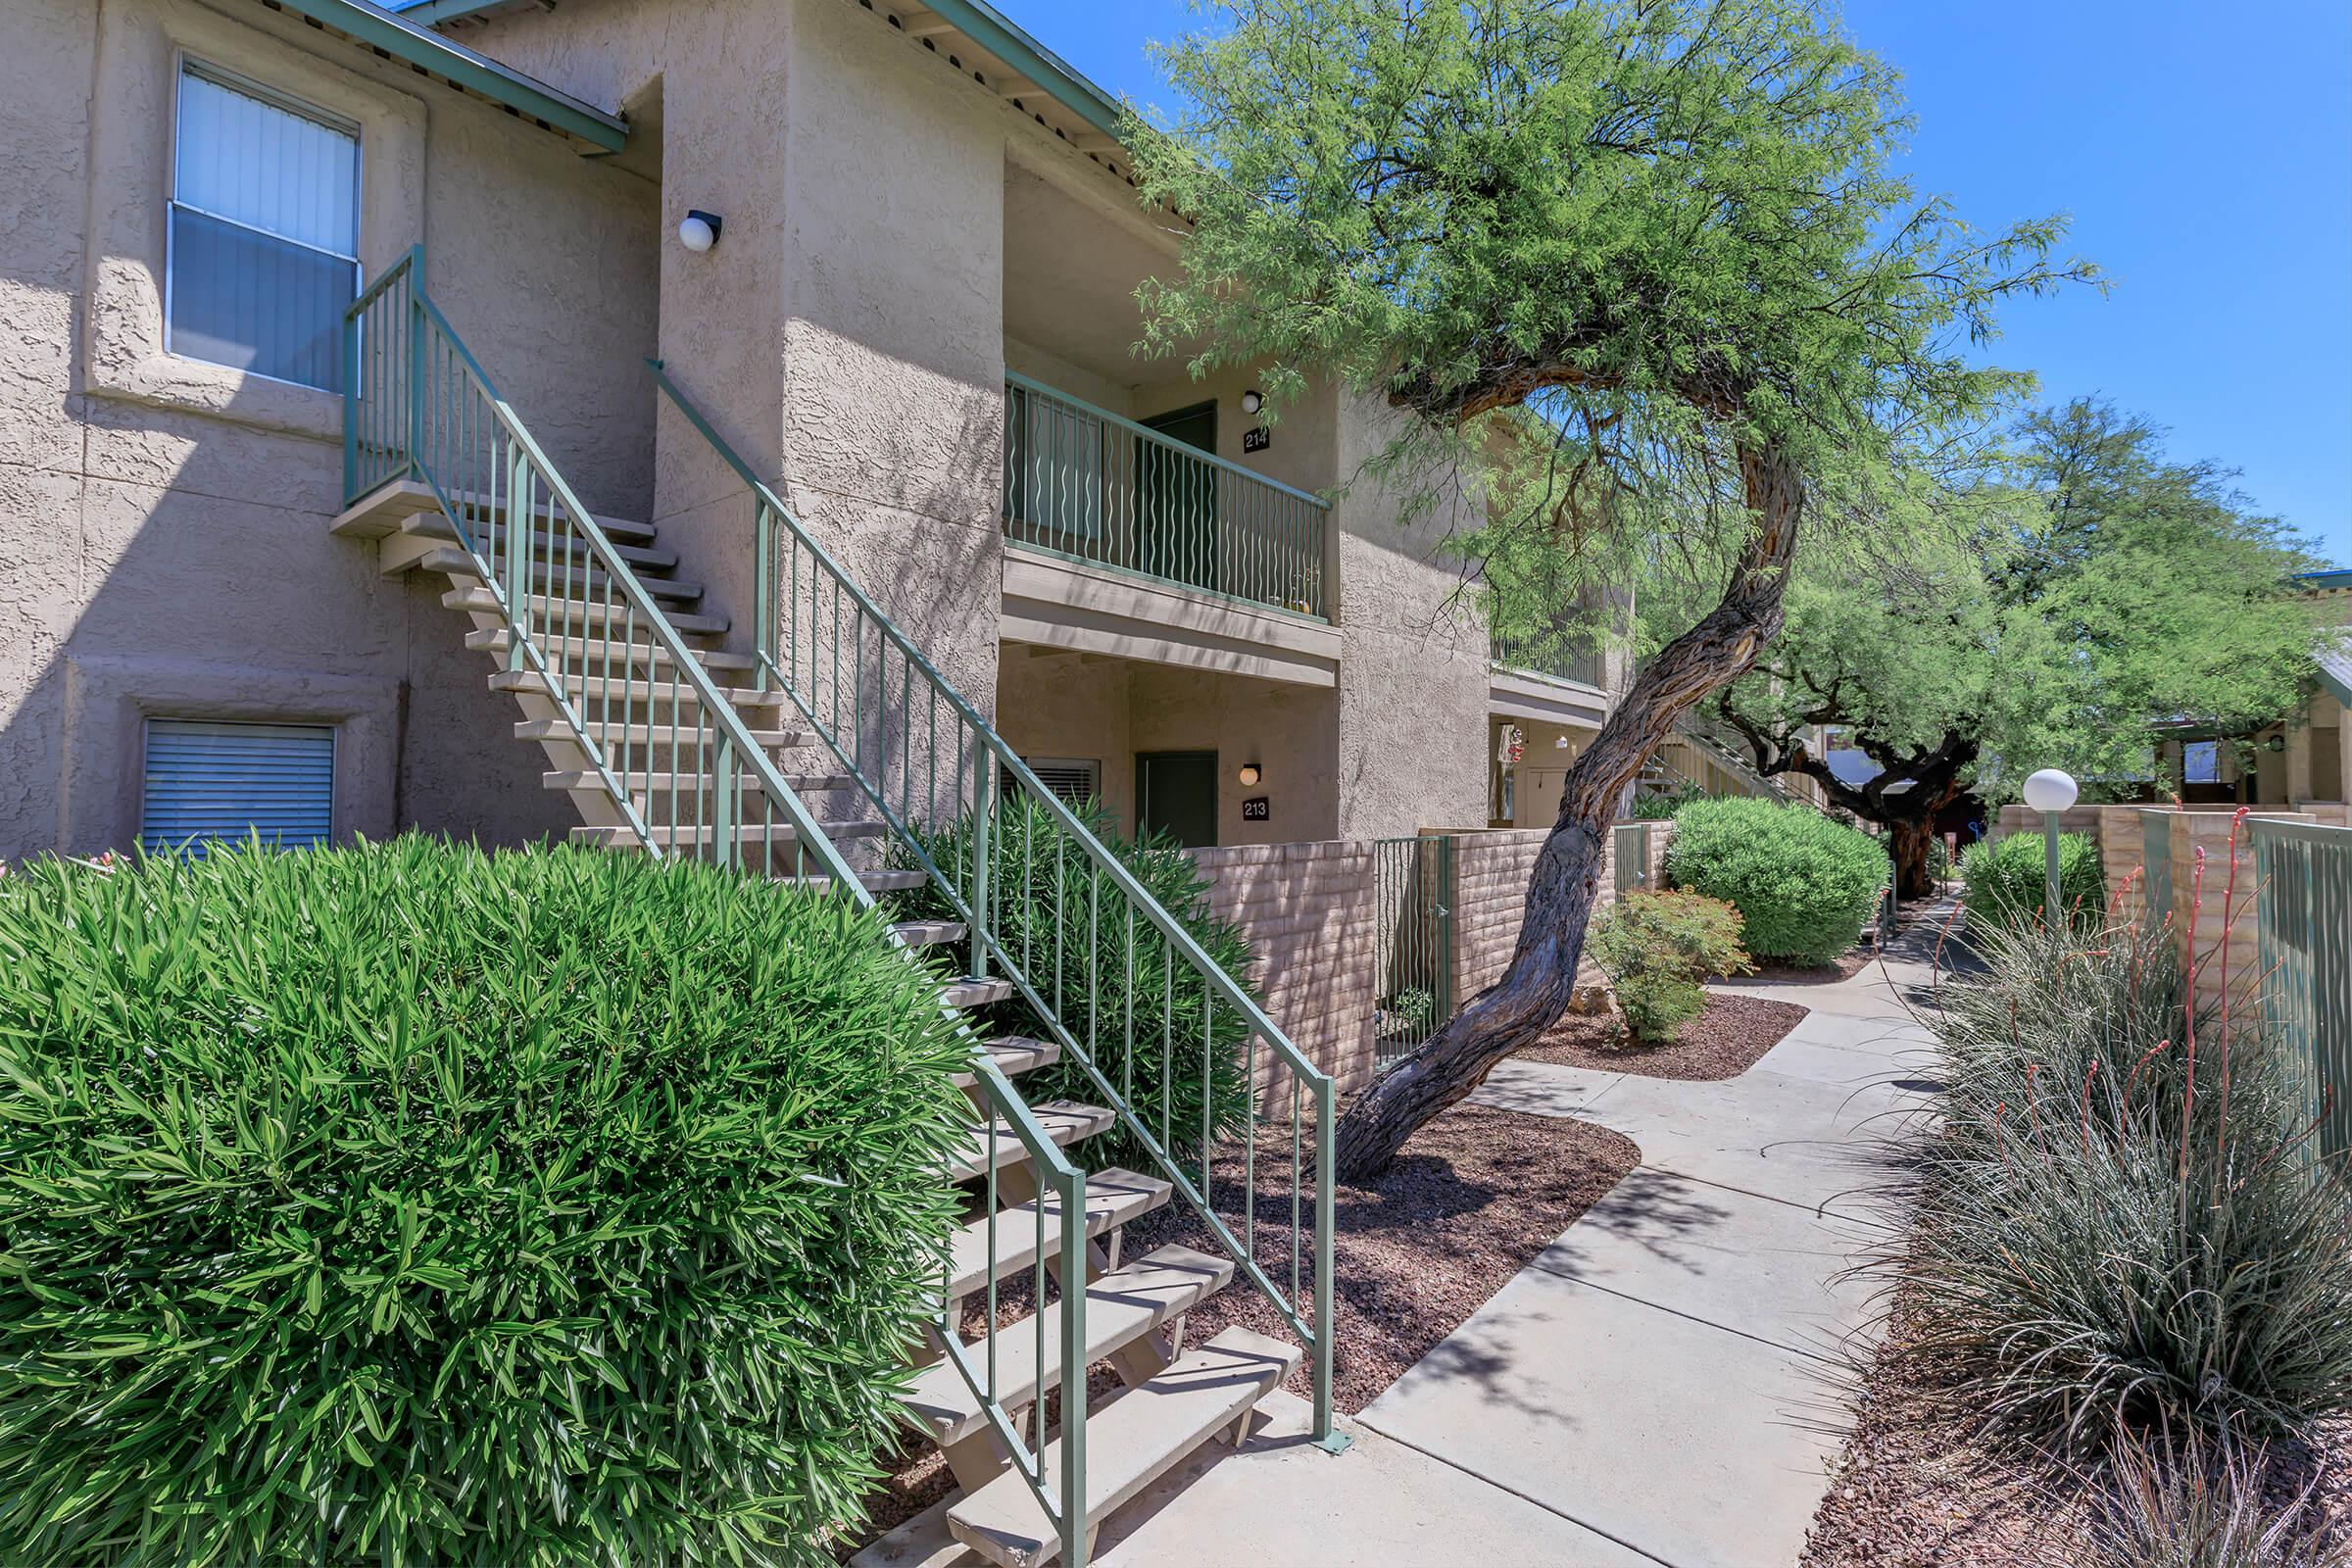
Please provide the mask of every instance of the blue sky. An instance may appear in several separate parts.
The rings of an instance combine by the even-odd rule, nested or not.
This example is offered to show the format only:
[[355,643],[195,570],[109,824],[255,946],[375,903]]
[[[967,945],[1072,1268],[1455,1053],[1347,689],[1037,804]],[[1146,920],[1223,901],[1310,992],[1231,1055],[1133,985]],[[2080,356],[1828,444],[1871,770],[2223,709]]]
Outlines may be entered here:
[[[2176,458],[2210,458],[2242,470],[2241,485],[2260,509],[2285,515],[2339,564],[2352,565],[2352,4],[2318,0],[1847,0],[1847,23],[1860,41],[1902,71],[1919,122],[1907,166],[1923,190],[1947,192],[1980,227],[2060,210],[2074,215],[2073,248],[2105,266],[2117,285],[2106,299],[2086,290],[2011,307],[1993,360],[2038,372],[2045,400],[2099,392],[2170,428]],[[1194,24],[1180,0],[999,0],[1009,16],[1103,87],[1150,103],[1166,97],[1141,47]]]

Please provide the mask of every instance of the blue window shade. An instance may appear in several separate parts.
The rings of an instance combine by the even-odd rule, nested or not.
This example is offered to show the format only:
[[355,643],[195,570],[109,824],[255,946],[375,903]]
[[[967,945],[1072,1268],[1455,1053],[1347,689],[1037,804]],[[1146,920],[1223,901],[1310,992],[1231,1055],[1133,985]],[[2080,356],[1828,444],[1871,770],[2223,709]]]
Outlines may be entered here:
[[332,391],[341,390],[340,318],[357,291],[358,138],[350,127],[188,65],[179,77],[170,238],[168,347],[173,353]]
[[324,727],[154,719],[148,722],[140,843],[150,851],[190,849],[199,854],[210,840],[243,841],[256,834],[264,844],[288,849],[310,847],[330,839],[333,775],[333,730]]

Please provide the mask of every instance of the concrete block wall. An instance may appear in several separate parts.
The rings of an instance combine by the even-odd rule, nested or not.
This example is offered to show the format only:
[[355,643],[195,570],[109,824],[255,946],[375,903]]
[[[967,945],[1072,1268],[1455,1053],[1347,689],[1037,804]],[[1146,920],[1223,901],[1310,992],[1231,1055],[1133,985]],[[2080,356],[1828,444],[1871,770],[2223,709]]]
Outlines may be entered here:
[[[1535,860],[1548,829],[1514,829],[1459,835],[1455,860],[1455,923],[1457,1000],[1466,1001],[1496,981],[1507,965],[1521,930],[1527,890]],[[1663,886],[1665,854],[1674,834],[1672,821],[1648,822],[1648,886]],[[1593,908],[1595,915],[1616,899],[1616,833],[1610,832],[1604,843]],[[1580,965],[1579,986],[1598,985],[1601,978],[1588,959]]]
[[[1376,975],[1373,942],[1373,845],[1367,839],[1205,849],[1191,852],[1199,868],[1213,883],[1207,901],[1214,913],[1239,925],[1259,952],[1253,981],[1269,1015],[1312,1062],[1333,1075],[1343,1095],[1366,1083],[1374,1070],[1373,1009]],[[1256,1077],[1265,1104],[1287,1106],[1288,1076],[1260,1055]]]

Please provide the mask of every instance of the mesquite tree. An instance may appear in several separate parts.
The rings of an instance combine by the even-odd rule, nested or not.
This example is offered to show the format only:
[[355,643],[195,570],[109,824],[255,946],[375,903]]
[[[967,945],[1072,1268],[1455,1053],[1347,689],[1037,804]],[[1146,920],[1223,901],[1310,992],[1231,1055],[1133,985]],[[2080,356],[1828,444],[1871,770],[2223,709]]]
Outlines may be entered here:
[[[1869,523],[1803,563],[1790,584],[1784,631],[1749,674],[1708,700],[1711,716],[1744,740],[1760,772],[1812,777],[1835,806],[1886,827],[1904,898],[1930,892],[1927,858],[1936,812],[1969,792],[1993,805],[2013,799],[2034,767],[2056,764],[2090,779],[2147,779],[2158,726],[2185,716],[2247,730],[2293,710],[2314,664],[2318,606],[2297,592],[2291,574],[2318,564],[2280,521],[2248,514],[2226,469],[2166,460],[2161,431],[2095,399],[2024,415],[2004,444],[1938,479],[1859,487]],[[1838,780],[1810,734],[1832,724],[1880,770],[1860,785]]]
[[1661,488],[1730,497],[1699,559],[1714,565],[1714,604],[1646,659],[1600,733],[1568,772],[1558,820],[1537,858],[1516,951],[1503,977],[1350,1106],[1338,1137],[1341,1177],[1369,1179],[1417,1126],[1470,1092],[1497,1060],[1555,1021],[1569,1001],[1608,825],[1621,796],[1681,714],[1748,666],[1779,627],[1786,575],[1807,512],[1808,474],[1826,454],[1883,447],[1885,430],[1981,411],[2013,383],[1968,359],[1960,338],[1988,338],[1998,298],[2092,274],[2087,265],[2048,260],[2062,225],[2045,220],[1979,238],[1887,170],[1906,125],[1894,74],[1847,41],[1834,14],[1795,0],[1215,0],[1216,24],[1156,51],[1184,105],[1167,126],[1129,125],[1139,186],[1192,224],[1180,273],[1145,288],[1149,345],[1192,354],[1196,368],[1251,364],[1277,400],[1325,375],[1398,411],[1396,467],[1443,463],[1483,475],[1496,532],[1546,537],[1565,555],[1654,527]]

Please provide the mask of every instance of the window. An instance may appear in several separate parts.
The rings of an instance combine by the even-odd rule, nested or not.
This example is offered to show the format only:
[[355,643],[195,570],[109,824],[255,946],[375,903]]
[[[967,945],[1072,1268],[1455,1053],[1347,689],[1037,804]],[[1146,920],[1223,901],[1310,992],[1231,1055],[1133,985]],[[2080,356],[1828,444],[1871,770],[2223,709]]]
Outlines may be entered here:
[[333,730],[327,727],[156,719],[147,725],[140,843],[149,851],[202,850],[213,840],[243,841],[256,834],[266,844],[287,849],[311,847],[330,839],[333,773]]
[[167,284],[167,347],[170,352],[330,391],[342,390],[341,319],[357,291],[358,134],[351,125],[188,62],[179,74]]
[[[1101,796],[1101,760],[1058,758],[1023,758],[1024,761],[1048,791],[1073,808]],[[1004,791],[1009,799],[1015,787],[1007,769],[1002,782]]]

